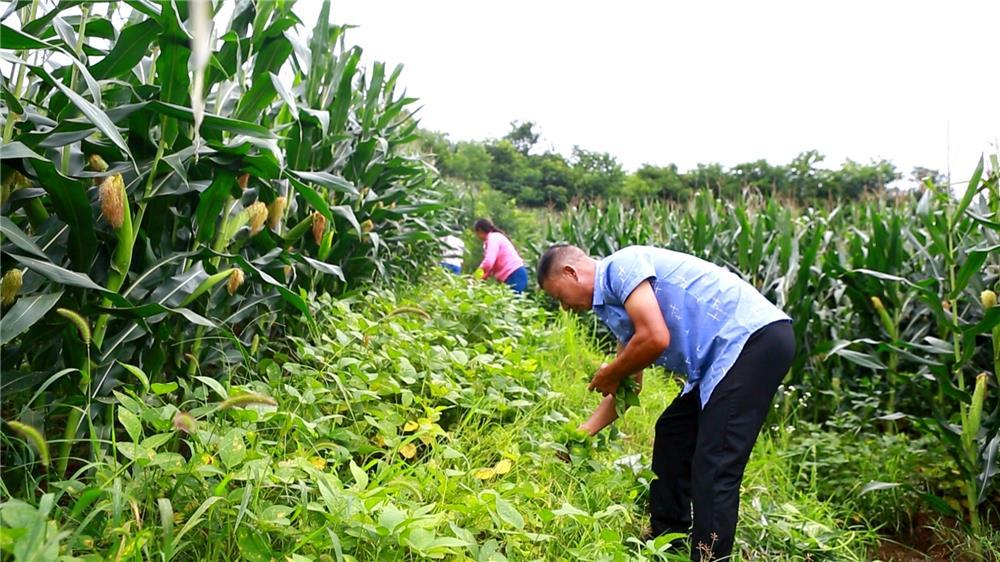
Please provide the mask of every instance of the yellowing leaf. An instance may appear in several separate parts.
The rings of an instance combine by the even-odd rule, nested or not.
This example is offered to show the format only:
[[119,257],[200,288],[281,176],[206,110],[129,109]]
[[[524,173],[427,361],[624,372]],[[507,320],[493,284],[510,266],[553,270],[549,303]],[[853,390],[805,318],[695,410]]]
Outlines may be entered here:
[[474,478],[481,480],[486,480],[490,479],[494,477],[496,473],[495,469],[491,468],[485,468],[477,470],[474,474]]
[[409,421],[404,425],[403,430],[406,432],[410,432],[414,431],[419,428],[419,424],[413,421]]
[[495,473],[499,475],[507,474],[512,468],[513,463],[508,459],[503,459],[496,464],[494,468]]
[[309,459],[310,464],[318,470],[323,471],[326,467],[327,463],[325,459],[318,457],[313,457]]
[[415,457],[417,453],[417,449],[415,445],[411,443],[406,443],[408,444],[403,445],[399,450],[402,456],[408,459],[411,459]]

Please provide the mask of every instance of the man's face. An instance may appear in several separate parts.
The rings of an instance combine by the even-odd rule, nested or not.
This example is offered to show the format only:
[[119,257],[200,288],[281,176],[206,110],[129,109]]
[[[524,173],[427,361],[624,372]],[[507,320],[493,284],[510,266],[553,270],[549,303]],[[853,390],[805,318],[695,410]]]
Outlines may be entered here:
[[559,301],[564,308],[580,311],[591,310],[593,301],[593,284],[592,280],[588,283],[576,268],[570,265],[565,265],[562,270],[551,273],[548,278],[543,284],[543,290],[549,295]]

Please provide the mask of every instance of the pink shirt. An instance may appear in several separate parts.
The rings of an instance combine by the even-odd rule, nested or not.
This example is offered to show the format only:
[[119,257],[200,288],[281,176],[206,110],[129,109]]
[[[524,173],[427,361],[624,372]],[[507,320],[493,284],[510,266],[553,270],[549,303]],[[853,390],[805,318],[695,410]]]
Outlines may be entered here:
[[495,277],[503,283],[511,274],[524,265],[523,260],[507,237],[497,231],[488,234],[484,246],[484,258],[480,266],[484,273],[484,278]]

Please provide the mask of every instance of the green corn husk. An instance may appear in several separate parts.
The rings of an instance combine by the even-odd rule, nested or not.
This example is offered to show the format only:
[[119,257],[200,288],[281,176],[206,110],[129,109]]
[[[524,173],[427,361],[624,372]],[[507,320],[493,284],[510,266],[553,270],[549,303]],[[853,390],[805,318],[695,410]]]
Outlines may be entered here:
[[23,283],[23,272],[19,269],[15,268],[9,270],[3,275],[2,282],[0,282],[0,301],[4,307],[11,306],[16,300]]
[[186,306],[208,291],[219,283],[230,278],[234,271],[238,271],[238,268],[232,268],[230,269],[224,270],[208,277],[187,297],[183,300],[181,306]]
[[294,243],[304,235],[312,226],[315,215],[310,215],[298,223],[292,228],[286,232],[283,238],[286,243]]

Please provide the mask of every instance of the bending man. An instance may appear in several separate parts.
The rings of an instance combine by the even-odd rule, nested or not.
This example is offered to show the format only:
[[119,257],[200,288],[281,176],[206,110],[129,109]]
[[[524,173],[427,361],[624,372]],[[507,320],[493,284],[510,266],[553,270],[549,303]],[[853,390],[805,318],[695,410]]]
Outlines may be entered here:
[[691,255],[641,245],[625,248],[598,262],[573,245],[552,246],[538,262],[538,281],[543,290],[570,309],[591,310],[609,327],[622,345],[614,361],[600,368],[588,387],[608,397],[615,394],[620,381],[655,363],[688,378],[683,391],[664,411],[656,423],[652,465],[657,478],[651,483],[649,501],[652,534],[691,533],[692,560],[715,560],[729,557],[733,549],[742,475],[777,388],[792,363],[795,344],[789,317],[737,275]]

